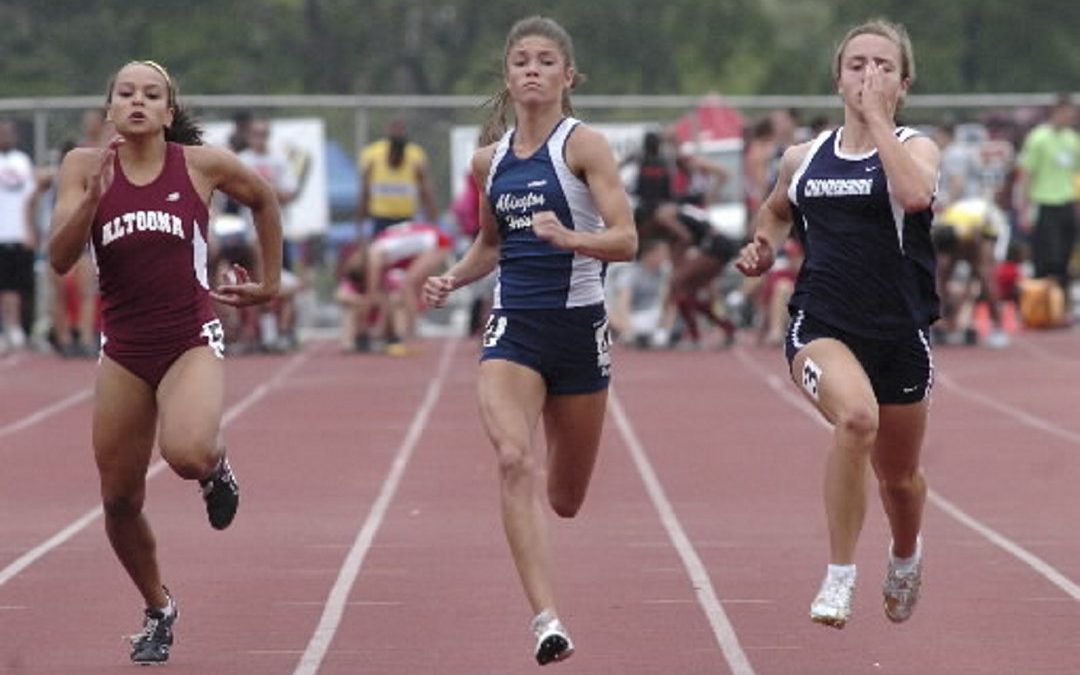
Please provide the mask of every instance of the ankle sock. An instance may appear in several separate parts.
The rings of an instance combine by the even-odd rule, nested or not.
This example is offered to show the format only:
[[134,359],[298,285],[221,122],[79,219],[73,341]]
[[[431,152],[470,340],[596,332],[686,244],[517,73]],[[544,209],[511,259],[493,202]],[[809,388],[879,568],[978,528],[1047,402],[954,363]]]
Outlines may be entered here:
[[827,570],[827,576],[832,579],[843,580],[853,583],[856,577],[857,570],[855,564],[841,565],[829,564]]

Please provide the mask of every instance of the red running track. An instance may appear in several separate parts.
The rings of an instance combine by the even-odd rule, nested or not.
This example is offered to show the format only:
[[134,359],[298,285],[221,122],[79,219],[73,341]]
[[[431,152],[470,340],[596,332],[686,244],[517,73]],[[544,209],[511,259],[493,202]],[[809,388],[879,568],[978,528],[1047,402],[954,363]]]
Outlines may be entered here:
[[[888,538],[879,504],[872,502],[858,554],[860,575],[853,622],[841,632],[811,624],[805,616],[826,561],[826,538],[819,486],[828,431],[788,383],[779,352],[745,347],[723,352],[619,352],[600,461],[586,507],[577,519],[551,522],[561,610],[579,648],[571,661],[547,667],[566,674],[1080,673],[1080,490],[1080,416],[1075,415],[1080,343],[1075,332],[1023,333],[1009,350],[941,349],[925,463],[933,494],[925,517],[927,564],[923,600],[912,622],[895,627],[882,616],[878,589]],[[241,513],[224,534],[209,529],[195,487],[158,468],[150,480],[148,506],[165,575],[182,611],[169,672],[234,674],[323,673],[486,675],[534,672],[526,608],[500,528],[494,458],[475,415],[475,344],[459,342],[426,342],[420,352],[404,359],[337,354],[328,343],[310,344],[296,356],[239,358],[230,360],[227,440],[242,489]],[[0,363],[0,673],[130,673],[124,636],[139,629],[140,601],[108,548],[97,508],[97,486],[88,441],[92,364],[28,355]]]

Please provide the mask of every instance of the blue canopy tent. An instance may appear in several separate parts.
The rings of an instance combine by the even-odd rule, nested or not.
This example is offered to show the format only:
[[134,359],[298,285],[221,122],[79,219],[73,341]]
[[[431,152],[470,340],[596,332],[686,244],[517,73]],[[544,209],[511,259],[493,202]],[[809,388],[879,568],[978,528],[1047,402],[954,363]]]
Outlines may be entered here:
[[352,158],[339,143],[331,140],[327,142],[325,152],[328,198],[331,216],[331,222],[327,235],[328,243],[335,247],[354,240],[357,234],[355,216],[359,195],[359,173]]

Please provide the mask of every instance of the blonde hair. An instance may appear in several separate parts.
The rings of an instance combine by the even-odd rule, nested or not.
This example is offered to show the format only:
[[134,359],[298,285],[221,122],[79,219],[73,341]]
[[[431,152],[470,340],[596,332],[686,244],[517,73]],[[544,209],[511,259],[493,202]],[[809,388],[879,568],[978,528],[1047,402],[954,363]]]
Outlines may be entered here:
[[832,73],[834,80],[839,80],[843,53],[849,42],[857,36],[866,34],[877,35],[891,41],[898,47],[900,54],[900,74],[902,80],[907,80],[909,85],[915,81],[915,63],[912,45],[905,27],[901,24],[892,22],[885,19],[873,19],[850,29],[838,46],[835,53],[832,66]]
[[[513,46],[526,37],[540,37],[548,39],[555,43],[568,68],[575,68],[575,73],[569,89],[563,92],[562,105],[563,114],[570,116],[574,114],[569,91],[585,81],[585,77],[576,71],[573,43],[567,31],[555,21],[549,18],[537,15],[519,20],[511,28],[506,39],[503,55],[503,70],[505,75],[506,61]],[[508,127],[508,114],[512,107],[509,90],[505,86],[484,104],[492,108],[481,130],[479,141],[481,146],[490,144],[499,139]]]

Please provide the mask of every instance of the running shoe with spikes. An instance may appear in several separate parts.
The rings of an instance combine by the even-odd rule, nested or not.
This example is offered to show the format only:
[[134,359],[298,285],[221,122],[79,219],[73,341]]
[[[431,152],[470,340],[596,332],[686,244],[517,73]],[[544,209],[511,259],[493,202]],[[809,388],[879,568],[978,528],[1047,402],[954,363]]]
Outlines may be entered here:
[[214,472],[207,478],[200,481],[201,491],[205,503],[209,521],[213,528],[222,530],[229,526],[237,511],[239,500],[239,487],[227,458],[223,456]]
[[854,575],[827,575],[823,582],[817,595],[811,604],[810,617],[814,622],[839,629],[843,628],[851,616],[855,579]]
[[556,616],[550,610],[543,610],[531,621],[531,628],[536,638],[535,657],[539,665],[562,661],[570,657],[574,652],[574,646],[565,628]]
[[890,554],[887,572],[882,585],[884,611],[887,618],[894,623],[900,623],[910,619],[920,594],[922,566],[921,543],[918,548],[917,559],[914,565],[908,569],[900,569]]
[[176,603],[166,589],[166,594],[168,598],[168,609],[148,608],[144,609],[144,622],[142,631],[130,637],[132,646],[131,657],[132,662],[143,665],[152,664],[163,664],[168,661],[171,647],[174,641],[173,627],[178,617],[178,611]]

